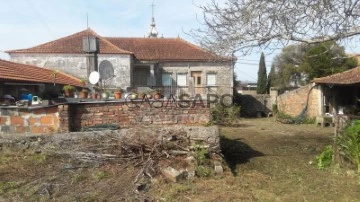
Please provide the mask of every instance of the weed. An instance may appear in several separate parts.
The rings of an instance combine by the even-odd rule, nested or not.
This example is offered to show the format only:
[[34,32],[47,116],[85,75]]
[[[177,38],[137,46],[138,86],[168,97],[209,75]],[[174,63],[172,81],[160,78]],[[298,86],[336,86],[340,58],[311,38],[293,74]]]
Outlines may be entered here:
[[102,171],[100,171],[96,173],[93,175],[93,178],[99,181],[105,178],[106,177],[106,173]]
[[71,184],[80,182],[86,180],[87,176],[81,173],[79,174],[75,174],[72,179]]
[[326,146],[322,152],[322,153],[317,156],[316,157],[316,164],[317,168],[322,169],[328,168],[331,164],[333,157],[333,149],[331,145],[327,145],[329,146]]
[[357,167],[357,172],[360,173],[360,120],[356,120],[356,121],[351,122],[348,126],[344,128],[343,132],[339,135],[337,137],[335,141],[336,143],[340,148],[340,154],[352,163]]
[[195,169],[195,172],[198,177],[208,177],[213,175],[214,173],[213,169],[210,168],[210,163],[209,154],[208,150],[200,145],[196,145],[196,149],[194,154],[195,160],[196,158],[197,165]]
[[19,184],[16,182],[0,182],[0,192],[1,194],[12,191],[13,190],[17,190],[15,189],[19,188]]
[[231,125],[240,115],[240,106],[234,105],[230,107],[227,107],[221,104],[215,104],[211,109],[211,119],[209,123],[207,124],[212,125]]
[[45,164],[48,158],[48,155],[43,153],[39,153],[41,154],[32,154],[28,156],[24,156],[24,159],[29,162],[32,163],[34,163],[38,165],[41,164]]

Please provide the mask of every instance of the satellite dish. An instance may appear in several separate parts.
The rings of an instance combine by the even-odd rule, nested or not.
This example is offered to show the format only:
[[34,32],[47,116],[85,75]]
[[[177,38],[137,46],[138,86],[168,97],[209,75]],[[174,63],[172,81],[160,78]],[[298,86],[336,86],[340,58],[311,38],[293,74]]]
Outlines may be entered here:
[[96,71],[94,71],[90,73],[89,78],[89,82],[94,85],[99,82],[100,76],[100,74]]
[[99,69],[100,77],[102,80],[106,80],[111,78],[114,77],[114,69],[112,63],[107,60],[103,60],[99,65]]

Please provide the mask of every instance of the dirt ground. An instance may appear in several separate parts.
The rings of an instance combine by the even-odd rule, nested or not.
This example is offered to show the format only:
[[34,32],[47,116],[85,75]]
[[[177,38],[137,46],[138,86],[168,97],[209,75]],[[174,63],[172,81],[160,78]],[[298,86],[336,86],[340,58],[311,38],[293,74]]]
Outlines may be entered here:
[[167,181],[160,175],[152,180],[151,185],[144,188],[140,194],[134,191],[134,183],[139,168],[112,163],[99,165],[82,163],[77,162],[63,156],[52,155],[42,152],[25,148],[16,150],[2,149],[0,153],[0,201],[142,201],[146,200],[152,201],[293,201],[360,201],[360,177],[347,169],[335,167],[324,170],[317,169],[312,162],[324,146],[332,143],[333,128],[321,128],[314,125],[286,125],[275,122],[271,117],[263,119],[242,119],[232,127],[221,127],[221,145],[225,170],[223,175],[212,175],[178,183],[171,183]]

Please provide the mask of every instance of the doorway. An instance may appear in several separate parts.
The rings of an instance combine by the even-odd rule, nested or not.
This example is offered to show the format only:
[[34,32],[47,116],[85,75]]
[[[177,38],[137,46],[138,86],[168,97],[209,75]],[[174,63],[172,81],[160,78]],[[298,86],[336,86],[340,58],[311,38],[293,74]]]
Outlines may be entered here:
[[194,90],[195,94],[201,94],[199,95],[203,94],[203,85],[202,72],[200,71],[192,71],[191,74],[191,76],[193,79]]

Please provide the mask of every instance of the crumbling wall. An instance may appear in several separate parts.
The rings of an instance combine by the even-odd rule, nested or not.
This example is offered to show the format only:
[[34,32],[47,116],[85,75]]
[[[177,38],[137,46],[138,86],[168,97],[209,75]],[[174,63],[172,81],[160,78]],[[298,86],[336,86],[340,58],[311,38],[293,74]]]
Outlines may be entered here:
[[180,104],[171,100],[162,101],[158,100],[144,101],[139,100],[137,101],[106,101],[89,102],[85,103],[81,102],[62,104],[57,106],[39,107],[34,109],[28,108],[19,108],[15,107],[9,108],[2,108],[0,114],[0,133],[17,133],[50,134],[58,132],[80,131],[89,127],[108,124],[117,126],[120,128],[136,126],[155,125],[193,124],[205,124],[209,122],[210,118],[210,109],[205,102],[195,102],[191,101],[187,103]]

